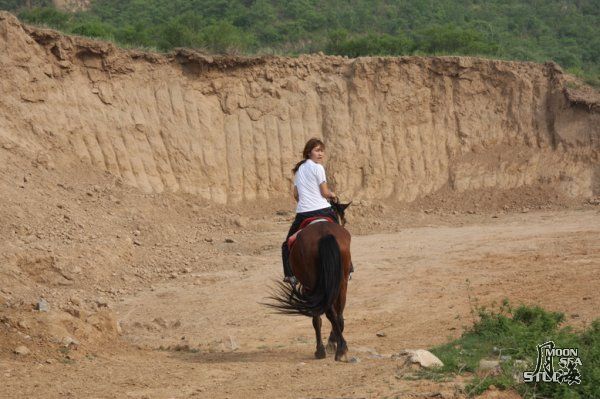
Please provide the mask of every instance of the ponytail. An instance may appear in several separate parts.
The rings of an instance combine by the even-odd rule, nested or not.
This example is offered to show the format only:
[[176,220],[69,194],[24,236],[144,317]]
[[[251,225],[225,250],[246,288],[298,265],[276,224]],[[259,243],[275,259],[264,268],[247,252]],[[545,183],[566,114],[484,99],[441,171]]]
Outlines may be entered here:
[[324,150],[325,146],[324,144],[320,139],[316,138],[311,138],[305,145],[303,152],[303,159],[297,163],[293,169],[292,170],[293,173],[296,174],[302,164],[303,164],[310,158],[310,154],[313,149],[318,146],[321,146]]
[[304,160],[299,161],[292,170],[295,175],[296,173],[299,169],[302,164],[303,164],[308,160],[306,159],[302,159]]

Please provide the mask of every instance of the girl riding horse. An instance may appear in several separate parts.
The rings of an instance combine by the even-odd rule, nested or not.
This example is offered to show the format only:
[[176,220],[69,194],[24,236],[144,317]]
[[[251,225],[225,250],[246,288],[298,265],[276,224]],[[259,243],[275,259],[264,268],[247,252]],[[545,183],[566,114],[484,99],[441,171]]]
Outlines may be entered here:
[[325,146],[323,142],[316,138],[311,138],[305,145],[303,152],[303,159],[295,165],[293,169],[294,177],[294,186],[293,195],[297,202],[296,212],[296,216],[282,245],[282,256],[284,275],[284,282],[288,282],[294,285],[296,281],[289,264],[289,255],[288,240],[293,234],[297,232],[302,222],[310,217],[321,216],[328,217],[339,224],[337,217],[327,199],[334,200],[337,196],[328,188],[325,170],[322,164],[325,153]]
[[[315,357],[321,359],[326,358],[326,351],[321,338],[321,315],[325,314],[332,326],[327,348],[335,351],[335,361],[345,360],[348,348],[343,336],[344,324],[343,312],[345,307],[347,286],[352,267],[350,252],[350,233],[342,227],[345,223],[344,212],[348,204],[340,204],[336,199],[335,194],[328,189],[324,170],[321,164],[324,153],[324,145],[319,139],[312,139],[307,142],[303,153],[304,159],[294,167],[295,177],[294,196],[298,202],[296,218],[282,247],[285,277],[284,281],[292,284],[279,283],[279,291],[270,297],[275,303],[266,304],[282,313],[304,315],[312,318],[317,344]],[[329,218],[331,223],[312,223],[302,229],[290,251],[287,239],[296,233],[302,222],[313,216]],[[327,202],[326,198],[331,199],[331,205]],[[338,224],[341,218],[342,225]]]

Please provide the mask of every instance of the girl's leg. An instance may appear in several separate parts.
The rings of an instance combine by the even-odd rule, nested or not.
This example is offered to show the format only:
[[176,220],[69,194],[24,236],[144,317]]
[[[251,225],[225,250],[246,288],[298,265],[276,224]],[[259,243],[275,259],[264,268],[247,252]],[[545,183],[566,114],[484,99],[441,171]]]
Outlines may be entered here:
[[293,275],[289,262],[289,250],[287,242],[290,236],[297,232],[301,223],[305,218],[302,214],[297,214],[289,230],[285,240],[282,244],[282,257],[284,276],[289,277],[293,276]]
[[284,274],[285,277],[292,277],[293,275],[289,261],[289,249],[287,243],[290,236],[297,232],[302,222],[306,219],[310,217],[317,216],[326,216],[330,217],[337,222],[337,219],[331,208],[326,208],[320,210],[312,211],[301,213],[297,213],[293,223],[289,230],[285,240],[282,244],[282,259]]

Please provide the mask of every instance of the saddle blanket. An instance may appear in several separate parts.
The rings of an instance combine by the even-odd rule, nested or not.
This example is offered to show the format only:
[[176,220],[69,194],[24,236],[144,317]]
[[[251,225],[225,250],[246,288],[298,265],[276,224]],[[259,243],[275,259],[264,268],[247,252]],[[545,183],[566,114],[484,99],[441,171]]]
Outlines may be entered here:
[[291,236],[289,238],[287,242],[288,244],[288,248],[291,250],[293,246],[296,241],[298,233],[303,229],[309,225],[314,223],[325,222],[329,222],[333,223],[333,221],[330,217],[322,216],[314,216],[316,217],[312,217],[308,218],[301,222],[301,224],[299,230]]

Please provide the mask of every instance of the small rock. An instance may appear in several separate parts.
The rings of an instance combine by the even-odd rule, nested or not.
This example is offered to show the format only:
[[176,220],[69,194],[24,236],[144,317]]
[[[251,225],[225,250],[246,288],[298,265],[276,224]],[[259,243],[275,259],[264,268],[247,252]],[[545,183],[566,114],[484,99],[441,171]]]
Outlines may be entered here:
[[141,246],[142,245],[140,241],[137,239],[135,239],[132,241],[134,245],[139,246]]
[[400,353],[409,356],[408,361],[418,364],[422,367],[426,368],[443,367],[443,363],[436,356],[430,352],[422,349],[416,350],[406,350]]
[[81,318],[81,311],[78,309],[74,307],[69,307],[65,309],[64,310],[68,313],[72,315],[72,316],[77,318]]
[[204,241],[210,243],[214,242],[213,241],[213,239],[209,237],[205,238],[204,237]]
[[108,308],[108,302],[103,298],[97,298],[95,302],[98,308],[104,307]]
[[18,346],[18,347],[14,349],[14,353],[18,355],[22,355],[24,356],[30,354],[30,350],[27,347],[23,346]]
[[71,347],[75,347],[79,346],[79,342],[71,337],[68,336],[64,338],[63,339],[61,342],[62,345],[67,348]]
[[167,327],[167,322],[162,317],[158,317],[154,319],[153,322],[160,326],[160,327],[165,328]]
[[230,350],[234,351],[238,349],[239,349],[239,344],[238,346],[237,342],[234,337],[230,335],[228,338],[228,345]]
[[135,235],[133,236],[139,236],[141,234],[140,230],[134,230],[133,234]]
[[168,348],[174,351],[179,351],[186,352],[191,350],[191,348],[189,344],[185,343],[186,344],[179,344],[172,346],[171,346]]
[[500,367],[500,361],[496,360],[482,359],[479,362],[478,369],[482,371],[485,371],[494,370]]
[[44,299],[41,299],[36,305],[36,310],[40,311],[41,312],[48,312],[49,310],[49,306],[48,302]]
[[227,238],[223,241],[226,243],[235,243],[235,242],[234,240],[230,238]]
[[384,332],[377,332],[376,335],[378,337],[385,337],[388,335]]
[[237,217],[234,222],[236,226],[241,227],[245,227],[248,225],[249,219],[246,217]]

